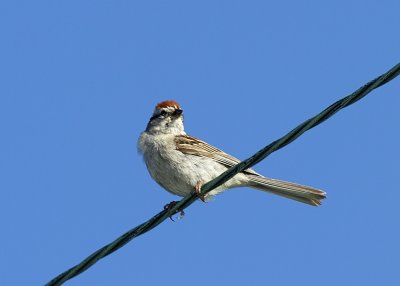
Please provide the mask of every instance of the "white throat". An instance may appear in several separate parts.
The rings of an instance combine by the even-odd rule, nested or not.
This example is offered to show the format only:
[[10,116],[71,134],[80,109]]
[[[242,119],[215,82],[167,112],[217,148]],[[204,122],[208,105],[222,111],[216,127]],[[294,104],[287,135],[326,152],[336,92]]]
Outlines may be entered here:
[[150,120],[146,128],[146,132],[150,134],[169,134],[182,135],[186,134],[184,130],[183,117],[184,116],[180,116],[177,118],[173,118],[169,117],[160,119]]

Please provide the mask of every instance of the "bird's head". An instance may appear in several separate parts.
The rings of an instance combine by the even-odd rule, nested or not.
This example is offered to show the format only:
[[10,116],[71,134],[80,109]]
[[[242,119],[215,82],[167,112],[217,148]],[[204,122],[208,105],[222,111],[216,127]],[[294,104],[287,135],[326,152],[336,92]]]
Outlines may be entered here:
[[157,104],[147,126],[146,131],[150,133],[179,134],[184,134],[183,115],[183,111],[180,107],[179,103],[172,100],[167,100],[169,101],[164,101]]

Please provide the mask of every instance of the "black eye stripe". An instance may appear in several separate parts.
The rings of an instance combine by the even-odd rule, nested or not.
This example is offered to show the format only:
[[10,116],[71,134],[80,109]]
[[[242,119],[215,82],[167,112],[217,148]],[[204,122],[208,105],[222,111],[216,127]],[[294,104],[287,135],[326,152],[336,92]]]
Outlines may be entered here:
[[151,121],[157,118],[158,116],[159,115],[155,115],[151,117],[150,120]]
[[171,110],[162,110],[157,114],[153,115],[150,119],[150,121],[154,120],[158,118],[163,117],[165,118],[171,116],[175,118],[181,116],[182,112],[182,110],[178,108],[179,109]]
[[162,116],[164,116],[168,114],[168,112],[164,110],[163,110],[158,114],[154,115],[150,118],[150,122],[151,121]]

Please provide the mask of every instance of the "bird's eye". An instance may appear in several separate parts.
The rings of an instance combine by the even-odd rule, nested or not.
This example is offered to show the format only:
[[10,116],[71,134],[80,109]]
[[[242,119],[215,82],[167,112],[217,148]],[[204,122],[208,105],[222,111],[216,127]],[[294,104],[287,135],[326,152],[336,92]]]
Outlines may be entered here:
[[168,115],[166,114],[168,113],[164,110],[162,110],[160,114],[162,116]]

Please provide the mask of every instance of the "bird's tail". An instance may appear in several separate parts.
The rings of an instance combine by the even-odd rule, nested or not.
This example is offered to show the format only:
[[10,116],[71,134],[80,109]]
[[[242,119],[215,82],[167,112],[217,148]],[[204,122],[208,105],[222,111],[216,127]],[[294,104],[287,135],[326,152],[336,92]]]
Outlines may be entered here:
[[278,195],[291,199],[305,203],[310,205],[317,206],[321,204],[321,200],[325,198],[326,193],[320,190],[306,186],[301,185],[279,180],[267,178],[259,175],[246,174],[250,180],[249,187],[250,187],[265,191]]

